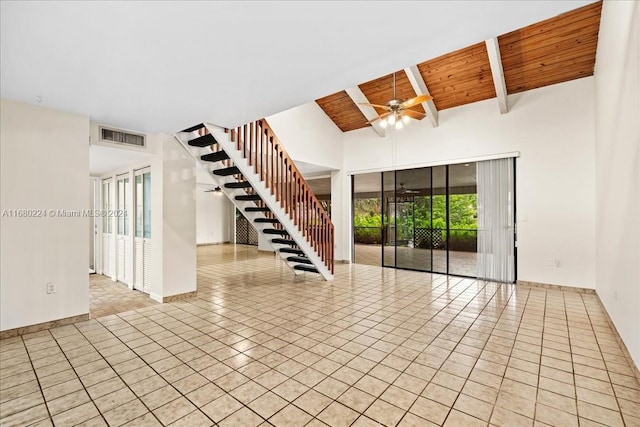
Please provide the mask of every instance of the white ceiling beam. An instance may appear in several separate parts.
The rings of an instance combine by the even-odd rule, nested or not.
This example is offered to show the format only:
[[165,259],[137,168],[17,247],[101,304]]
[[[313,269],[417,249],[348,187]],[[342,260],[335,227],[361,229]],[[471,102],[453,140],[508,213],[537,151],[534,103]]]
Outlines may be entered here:
[[497,37],[485,41],[493,79],[498,102],[500,113],[504,114],[508,112],[508,106],[507,93],[502,64],[500,50]]
[[[416,64],[411,66],[404,69],[404,70],[417,96],[422,95],[430,95],[428,88]],[[438,127],[438,111],[432,99],[423,103],[422,104],[433,127]]]
[[[367,120],[367,121],[371,121],[378,117],[379,115],[373,107],[365,105],[362,105],[362,103],[370,103],[365,95],[358,86],[347,88],[345,91],[360,110]],[[385,131],[380,125],[380,119],[370,124],[373,129],[379,136],[384,137],[385,135]]]

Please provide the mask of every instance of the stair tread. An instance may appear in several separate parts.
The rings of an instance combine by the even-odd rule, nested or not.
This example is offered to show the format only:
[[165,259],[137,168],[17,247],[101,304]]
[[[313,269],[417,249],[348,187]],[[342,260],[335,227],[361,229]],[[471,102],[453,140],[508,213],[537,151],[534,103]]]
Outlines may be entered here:
[[224,160],[229,159],[229,158],[228,154],[224,151],[216,151],[218,152],[214,152],[206,154],[201,156],[201,160],[204,161],[212,162],[216,162]]
[[304,264],[299,264],[293,266],[294,269],[299,270],[317,273],[319,273],[319,272],[316,267],[311,266]]
[[279,252],[284,253],[289,253],[301,255],[304,255],[304,253],[302,250],[293,248],[283,248],[279,249]]
[[312,264],[312,263],[308,258],[297,256],[292,256],[287,258],[287,261],[294,262],[296,262],[306,264]]
[[189,133],[200,129],[206,126],[202,123],[196,125],[183,130],[180,132],[184,132]]
[[204,135],[193,139],[189,141],[188,140],[188,145],[198,147],[204,147],[212,145],[217,143],[216,139],[214,138],[212,134],[206,134]]
[[287,235],[289,234],[286,230],[282,229],[262,229],[263,233],[267,234],[276,235]]
[[276,224],[280,222],[277,219],[273,218],[258,218],[254,219],[254,222],[259,223],[269,223]]
[[224,184],[225,188],[250,188],[252,187],[250,183],[247,181],[241,181],[237,182],[232,182]]
[[274,243],[281,244],[294,245],[296,244],[294,240],[278,238],[275,238],[271,240]]
[[214,170],[213,173],[214,175],[223,176],[227,176],[235,174],[240,174],[241,172],[236,165],[231,167]]
[[245,212],[270,212],[269,208],[265,207],[247,207],[246,209],[245,207]]
[[257,201],[261,200],[260,196],[257,194],[249,194],[247,195],[241,195],[235,196],[235,200],[242,201]]

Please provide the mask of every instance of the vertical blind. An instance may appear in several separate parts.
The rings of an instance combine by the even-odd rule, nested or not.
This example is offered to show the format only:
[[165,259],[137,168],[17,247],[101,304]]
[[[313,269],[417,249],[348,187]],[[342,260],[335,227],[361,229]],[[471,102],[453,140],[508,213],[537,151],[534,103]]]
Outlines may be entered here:
[[478,261],[477,268],[478,278],[502,282],[515,282],[515,259],[514,248],[515,244],[514,211],[515,194],[514,183],[514,158],[509,158],[477,162],[478,235]]

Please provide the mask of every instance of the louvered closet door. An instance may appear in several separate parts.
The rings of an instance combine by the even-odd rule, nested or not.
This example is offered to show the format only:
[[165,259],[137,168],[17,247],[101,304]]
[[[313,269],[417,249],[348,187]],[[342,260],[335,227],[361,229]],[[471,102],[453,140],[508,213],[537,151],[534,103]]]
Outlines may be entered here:
[[129,237],[117,236],[117,280],[126,284],[129,285],[132,283],[131,276],[131,267],[130,269],[131,258],[129,241]]
[[151,290],[151,272],[152,268],[151,263],[151,241],[148,239],[144,239],[143,248],[143,292],[149,294]]
[[144,252],[143,248],[144,246],[143,239],[139,238],[135,239],[134,253],[135,257],[134,262],[134,289],[144,291]]
[[111,276],[112,271],[110,268],[111,264],[110,263],[110,247],[111,235],[107,233],[103,233],[103,248],[102,252],[103,256],[103,275],[107,276]]
[[117,240],[117,246],[116,250],[117,262],[116,268],[117,274],[117,280],[123,282],[125,281],[126,251],[126,247],[124,239],[119,235],[116,240]]

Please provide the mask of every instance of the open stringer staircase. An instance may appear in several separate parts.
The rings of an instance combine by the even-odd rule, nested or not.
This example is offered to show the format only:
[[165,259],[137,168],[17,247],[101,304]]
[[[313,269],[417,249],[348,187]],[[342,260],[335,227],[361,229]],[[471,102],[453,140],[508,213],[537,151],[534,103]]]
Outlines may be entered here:
[[326,280],[333,280],[334,262],[334,227],[328,215],[265,120],[259,120],[231,130],[226,129],[207,123],[203,123],[176,133],[175,137],[206,169],[211,170],[214,178],[226,195],[272,246],[275,251],[297,275],[307,272],[318,273]]

